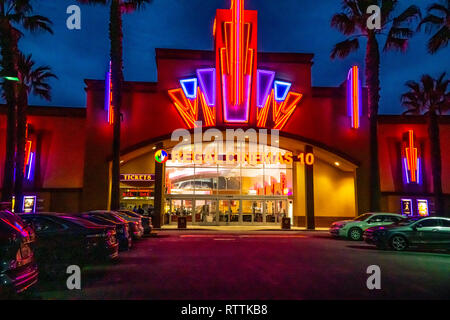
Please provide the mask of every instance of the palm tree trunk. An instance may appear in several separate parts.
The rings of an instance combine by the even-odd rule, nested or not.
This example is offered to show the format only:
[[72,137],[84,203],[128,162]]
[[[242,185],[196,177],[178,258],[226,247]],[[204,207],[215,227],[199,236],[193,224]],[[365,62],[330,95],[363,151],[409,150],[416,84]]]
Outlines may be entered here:
[[370,200],[370,210],[374,212],[380,211],[380,202],[381,198],[380,187],[380,179],[378,155],[378,147],[377,124],[378,111],[379,107],[380,91],[379,70],[380,66],[380,56],[378,43],[374,33],[370,30],[369,33],[367,43],[365,62],[366,66],[365,72],[366,74],[366,84],[368,87],[368,104],[370,128],[370,191],[371,195]]
[[111,193],[111,202],[110,204],[111,210],[115,210],[120,209],[120,144],[121,122],[122,85],[123,81],[123,53],[122,42],[123,38],[122,27],[122,15],[120,5],[120,0],[114,0],[111,2],[110,13],[110,24],[109,28],[111,45],[111,52],[112,78],[113,96],[112,103],[114,108],[113,115],[114,119],[113,128],[113,149]]
[[431,160],[432,164],[433,184],[433,189],[435,197],[435,209],[436,215],[443,215],[444,203],[443,205],[442,186],[442,171],[441,160],[440,141],[440,137],[438,119],[436,113],[430,110],[429,113],[429,124],[428,129],[430,138],[431,146]]
[[[12,198],[14,183],[14,162],[16,138],[15,132],[16,122],[16,83],[11,81],[4,81],[3,88],[5,95],[7,110],[6,150],[5,155],[4,175],[2,187],[2,201],[9,202]],[[0,25],[0,47],[2,59],[2,68],[7,76],[17,76],[15,54],[17,47],[17,40],[9,23],[4,22],[4,24]]]
[[16,164],[16,176],[14,189],[15,197],[15,213],[21,213],[23,208],[23,191],[24,173],[24,169],[26,136],[26,121],[27,123],[26,111],[28,98],[26,86],[22,84],[20,86],[18,98],[17,119],[17,141]]

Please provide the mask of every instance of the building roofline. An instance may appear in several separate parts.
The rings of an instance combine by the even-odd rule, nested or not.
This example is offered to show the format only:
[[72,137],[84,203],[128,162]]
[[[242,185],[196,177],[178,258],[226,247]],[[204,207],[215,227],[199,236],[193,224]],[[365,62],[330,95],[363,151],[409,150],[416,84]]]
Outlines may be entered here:
[[[181,49],[159,48],[155,48],[156,56],[156,60],[163,59],[190,60],[208,60],[215,61],[215,52],[211,50],[199,50]],[[265,52],[258,52],[258,60],[262,62],[295,63],[300,63],[313,64],[312,59],[313,61],[314,54],[310,53],[293,53]]]
[[[158,86],[157,82],[148,82],[142,81],[144,82],[132,81],[123,81],[123,91],[128,92],[132,91],[135,92],[157,92],[157,86]],[[88,79],[84,80],[86,86],[85,90],[104,91],[105,85],[105,80]]]
[[[33,105],[27,107],[27,114],[31,116],[38,116],[59,117],[86,118],[86,107],[74,107],[52,106],[39,106]],[[0,114],[6,114],[7,108],[5,104],[0,104]]]
[[[427,120],[427,116],[425,115],[378,115],[378,123],[381,124],[426,124]],[[450,115],[440,115],[442,116],[438,116],[438,122],[441,124],[450,124]]]

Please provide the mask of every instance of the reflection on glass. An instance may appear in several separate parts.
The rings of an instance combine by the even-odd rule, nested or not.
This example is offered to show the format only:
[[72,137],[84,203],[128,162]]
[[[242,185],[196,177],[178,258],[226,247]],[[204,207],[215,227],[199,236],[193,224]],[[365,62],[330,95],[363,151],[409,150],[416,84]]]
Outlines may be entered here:
[[219,200],[219,221],[222,222],[238,222],[239,220],[239,207],[240,201],[238,200]]

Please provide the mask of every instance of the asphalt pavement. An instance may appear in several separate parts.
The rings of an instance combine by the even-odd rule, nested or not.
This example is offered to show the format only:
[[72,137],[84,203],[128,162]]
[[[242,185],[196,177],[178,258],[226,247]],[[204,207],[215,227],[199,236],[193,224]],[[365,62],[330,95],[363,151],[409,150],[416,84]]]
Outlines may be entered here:
[[[183,231],[166,230],[159,232],[157,237],[145,238],[137,242],[130,251],[120,253],[119,261],[111,264],[89,266],[82,268],[82,290],[67,290],[64,276],[60,279],[41,281],[35,295],[37,299],[158,299],[174,300],[209,299],[217,300],[263,299],[288,300],[311,299],[450,299],[450,253],[443,251],[415,251],[399,252],[379,250],[362,242],[332,239],[326,232],[269,231],[251,232],[215,232],[187,230]],[[379,266],[381,273],[381,289],[369,290],[366,283],[368,278],[367,268],[372,265]]]

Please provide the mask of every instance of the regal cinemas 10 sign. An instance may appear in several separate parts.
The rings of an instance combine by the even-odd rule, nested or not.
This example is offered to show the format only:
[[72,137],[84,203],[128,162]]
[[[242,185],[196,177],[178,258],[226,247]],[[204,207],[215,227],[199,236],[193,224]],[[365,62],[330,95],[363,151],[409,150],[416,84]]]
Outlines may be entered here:
[[296,155],[288,151],[283,153],[279,152],[271,153],[273,152],[229,152],[225,154],[216,154],[212,152],[207,153],[191,151],[173,151],[170,156],[171,160],[176,163],[199,164],[230,164],[232,165],[240,163],[246,163],[251,165],[264,164],[291,164],[295,161],[301,164],[312,165],[314,164],[314,155],[311,153],[300,153]]

